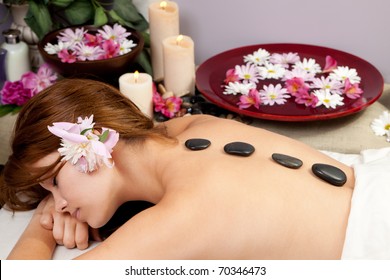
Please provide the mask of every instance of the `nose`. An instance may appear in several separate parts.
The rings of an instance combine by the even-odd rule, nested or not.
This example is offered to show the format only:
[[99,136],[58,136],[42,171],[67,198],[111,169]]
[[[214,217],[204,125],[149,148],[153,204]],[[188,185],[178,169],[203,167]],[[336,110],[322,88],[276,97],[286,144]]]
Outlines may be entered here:
[[53,193],[55,192],[52,193],[54,198],[55,204],[55,210],[58,212],[65,212],[67,205],[68,207],[68,202],[61,196],[57,193]]
[[58,200],[60,201],[56,200],[55,205],[56,211],[59,212],[65,212],[66,208],[68,204],[66,200],[61,198]]

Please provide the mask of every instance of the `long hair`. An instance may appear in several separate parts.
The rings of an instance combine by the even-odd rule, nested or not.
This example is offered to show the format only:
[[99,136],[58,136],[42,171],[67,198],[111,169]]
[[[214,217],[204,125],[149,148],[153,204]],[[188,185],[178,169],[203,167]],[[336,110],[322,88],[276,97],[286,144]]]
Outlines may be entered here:
[[48,178],[57,172],[54,167],[60,162],[60,157],[53,165],[38,169],[31,165],[51,153],[56,151],[60,146],[60,139],[49,132],[47,128],[55,122],[67,122],[76,123],[78,117],[86,118],[93,114],[96,129],[104,127],[116,130],[120,134],[120,139],[129,142],[135,141],[140,143],[149,138],[170,139],[163,125],[154,126],[153,120],[147,117],[127,98],[118,91],[115,87],[95,80],[79,79],[63,79],[33,97],[21,110],[16,122],[12,142],[12,152],[5,165],[0,181],[0,205],[6,204],[11,210],[31,210],[49,193],[38,184],[44,178]]

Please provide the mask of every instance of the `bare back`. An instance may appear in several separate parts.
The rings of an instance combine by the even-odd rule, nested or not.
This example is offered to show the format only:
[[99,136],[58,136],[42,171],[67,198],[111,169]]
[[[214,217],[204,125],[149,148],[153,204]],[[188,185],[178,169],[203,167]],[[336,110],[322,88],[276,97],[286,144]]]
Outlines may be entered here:
[[[297,141],[233,121],[201,116],[177,119],[167,122],[167,131],[178,139],[178,144],[165,150],[161,155],[161,163],[164,167],[163,184],[168,187],[164,198],[154,207],[139,214],[115,233],[112,238],[111,246],[119,242],[128,244],[130,252],[111,255],[115,258],[194,259],[337,259],[341,256],[354,182],[354,178],[352,169]],[[342,187],[335,187],[321,180],[312,174],[311,167],[313,163],[325,163],[340,167],[346,174],[349,181]],[[247,142],[255,147],[255,151],[250,157],[243,157],[228,155],[223,150],[224,145],[234,141]],[[303,166],[299,169],[290,169],[277,164],[271,158],[272,153],[280,153],[297,157],[303,161]],[[201,151],[192,151],[184,147],[184,142],[191,138],[205,138],[211,141],[211,147]],[[114,253],[105,246],[100,252],[106,256]]]

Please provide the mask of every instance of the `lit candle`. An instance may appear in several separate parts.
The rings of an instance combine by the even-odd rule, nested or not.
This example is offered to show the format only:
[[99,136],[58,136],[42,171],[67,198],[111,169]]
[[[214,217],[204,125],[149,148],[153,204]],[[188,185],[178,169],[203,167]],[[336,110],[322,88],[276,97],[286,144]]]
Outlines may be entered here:
[[151,118],[153,117],[153,84],[152,78],[149,74],[145,73],[140,73],[137,71],[133,73],[127,73],[120,76],[119,81],[119,88],[120,92],[130,99],[144,114]]
[[160,2],[155,2],[149,5],[149,23],[150,43],[151,59],[153,70],[153,79],[156,81],[162,81],[164,78],[163,65],[163,61],[162,40],[170,36],[177,36],[179,33],[179,15],[178,6],[175,2],[169,1],[162,1]]
[[180,97],[187,94],[193,94],[195,90],[195,70],[194,47],[194,42],[189,36],[178,35],[180,36],[172,36],[163,40],[163,51],[164,73],[164,84],[167,91],[172,91],[174,95]]

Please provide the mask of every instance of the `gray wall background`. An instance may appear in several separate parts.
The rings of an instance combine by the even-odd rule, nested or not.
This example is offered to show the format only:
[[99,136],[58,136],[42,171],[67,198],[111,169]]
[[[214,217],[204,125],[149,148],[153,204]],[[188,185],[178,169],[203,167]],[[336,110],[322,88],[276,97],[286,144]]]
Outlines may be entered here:
[[360,57],[372,63],[382,74],[386,82],[390,84],[390,0],[373,0],[369,1],[359,0],[268,0],[242,0],[238,1],[220,0],[199,0],[195,1],[183,0],[174,0],[178,3],[180,10],[180,27],[181,33],[191,36],[195,42],[196,58],[198,64],[210,57],[221,52],[229,49],[247,45],[269,43],[300,43],[324,46],[344,51]]

